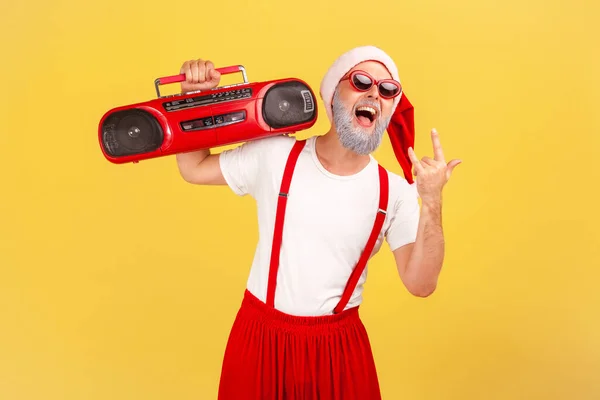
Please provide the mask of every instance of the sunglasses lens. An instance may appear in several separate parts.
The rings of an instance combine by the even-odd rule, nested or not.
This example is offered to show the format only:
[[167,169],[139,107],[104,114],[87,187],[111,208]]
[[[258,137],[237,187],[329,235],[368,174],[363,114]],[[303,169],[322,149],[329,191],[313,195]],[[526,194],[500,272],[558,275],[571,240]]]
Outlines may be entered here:
[[358,73],[353,75],[353,84],[360,90],[367,90],[371,87],[372,83],[372,80],[367,76],[363,74]]
[[389,82],[384,82],[379,85],[379,89],[382,96],[388,97],[392,97],[396,95],[400,92],[400,87],[396,84]]

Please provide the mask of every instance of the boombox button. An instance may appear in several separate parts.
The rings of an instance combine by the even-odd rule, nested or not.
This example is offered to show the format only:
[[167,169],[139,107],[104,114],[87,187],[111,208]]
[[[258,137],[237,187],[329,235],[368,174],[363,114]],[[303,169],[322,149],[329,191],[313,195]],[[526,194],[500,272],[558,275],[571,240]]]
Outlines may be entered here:
[[224,120],[222,116],[219,116],[215,118],[215,122],[216,124],[220,124],[224,122]]

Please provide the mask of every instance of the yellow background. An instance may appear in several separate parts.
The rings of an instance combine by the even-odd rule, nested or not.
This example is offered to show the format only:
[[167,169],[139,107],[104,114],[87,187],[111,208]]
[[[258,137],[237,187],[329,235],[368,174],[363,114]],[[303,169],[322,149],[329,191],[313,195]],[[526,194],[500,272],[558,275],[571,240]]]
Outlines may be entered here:
[[[429,129],[438,128],[447,157],[463,159],[445,190],[444,221],[448,252],[438,291],[428,299],[412,298],[400,283],[387,247],[372,261],[362,314],[371,337],[385,399],[541,399],[588,400],[600,398],[600,242],[597,192],[600,144],[599,5],[592,1],[479,1],[471,0],[369,1],[213,1],[163,2],[148,0],[61,1],[4,1],[0,4],[0,76],[2,80],[0,124],[0,400],[101,400],[215,399],[223,350],[244,286],[258,236],[252,199],[236,197],[227,187],[193,187],[179,177],[174,156],[118,167],[103,159],[97,140],[97,123],[104,112],[114,106],[152,99],[154,78],[178,73],[183,60],[204,57],[221,66],[243,63],[252,82],[294,76],[306,79],[317,91],[321,76],[336,56],[355,45],[376,44],[396,59],[406,93],[416,107],[417,156],[432,155]],[[388,168],[400,172],[387,139],[375,156]],[[323,112],[315,128],[298,136],[323,133],[329,126]]]

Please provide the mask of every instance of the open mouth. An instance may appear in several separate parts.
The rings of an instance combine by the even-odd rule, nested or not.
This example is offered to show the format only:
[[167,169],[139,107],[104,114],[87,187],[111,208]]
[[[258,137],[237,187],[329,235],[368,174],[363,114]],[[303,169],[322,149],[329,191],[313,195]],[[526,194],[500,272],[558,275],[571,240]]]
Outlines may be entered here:
[[355,115],[358,122],[361,126],[368,127],[372,126],[377,116],[377,112],[374,108],[366,106],[361,106],[356,108]]

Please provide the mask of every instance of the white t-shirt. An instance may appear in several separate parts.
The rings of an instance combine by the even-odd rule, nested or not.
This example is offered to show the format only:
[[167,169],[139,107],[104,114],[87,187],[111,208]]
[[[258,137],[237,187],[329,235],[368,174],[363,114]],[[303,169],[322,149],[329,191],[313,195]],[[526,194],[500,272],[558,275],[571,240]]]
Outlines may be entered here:
[[[366,244],[372,229],[379,203],[378,163],[373,157],[364,169],[352,176],[338,176],[327,171],[319,161],[315,151],[315,136],[309,138],[297,161],[290,187],[285,218],[275,299],[275,308],[288,314],[304,316],[330,315],[340,299],[349,278]],[[287,136],[278,136],[250,141],[220,154],[221,170],[230,188],[239,196],[251,195],[257,203],[259,238],[246,288],[262,301],[266,300],[272,241],[279,192],[285,166],[291,149],[297,139]],[[389,198],[386,218],[372,255],[378,252],[385,238],[391,251],[416,240],[420,211],[416,190],[402,177],[389,171]],[[346,308],[360,305],[368,268],[365,269]]]

